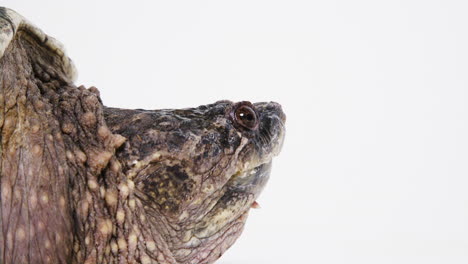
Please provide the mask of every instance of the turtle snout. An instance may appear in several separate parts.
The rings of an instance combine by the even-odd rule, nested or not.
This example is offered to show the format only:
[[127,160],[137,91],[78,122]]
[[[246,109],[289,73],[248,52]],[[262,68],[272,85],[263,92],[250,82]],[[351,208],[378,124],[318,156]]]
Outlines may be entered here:
[[256,103],[254,104],[255,108],[259,111],[261,116],[275,116],[284,124],[286,121],[286,116],[284,112],[283,111],[282,107],[279,103],[275,102],[259,102],[261,103]]
[[265,102],[254,104],[259,116],[259,128],[258,132],[259,141],[263,148],[264,152],[269,152],[275,155],[279,153],[282,147],[284,139],[285,131],[285,126],[286,116],[282,109],[281,105],[275,102]]

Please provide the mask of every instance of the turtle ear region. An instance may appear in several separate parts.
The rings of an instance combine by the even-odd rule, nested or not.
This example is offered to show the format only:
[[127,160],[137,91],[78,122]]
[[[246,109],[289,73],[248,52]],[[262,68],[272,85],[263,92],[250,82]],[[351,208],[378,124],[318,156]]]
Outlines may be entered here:
[[149,164],[139,171],[135,178],[136,185],[139,191],[144,194],[146,202],[152,207],[162,211],[166,214],[171,214],[175,215],[183,209],[187,203],[193,199],[194,191],[196,190],[197,182],[191,175],[187,168],[182,165],[183,162],[176,160],[164,158]]

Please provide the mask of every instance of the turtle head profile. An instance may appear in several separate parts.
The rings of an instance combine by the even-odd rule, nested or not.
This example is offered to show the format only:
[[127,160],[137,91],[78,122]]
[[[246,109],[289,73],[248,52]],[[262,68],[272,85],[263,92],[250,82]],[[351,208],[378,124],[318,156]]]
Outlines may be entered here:
[[125,145],[116,153],[125,168],[125,173],[134,181],[137,196],[149,215],[156,215],[162,219],[154,220],[153,226],[171,241],[171,251],[179,263],[205,263],[210,259],[216,259],[232,244],[241,232],[247,213],[267,181],[269,176],[272,158],[280,151],[284,136],[284,125],[285,117],[278,103],[258,103],[221,101],[216,103],[195,108],[171,110],[122,110],[108,107],[105,111],[106,120],[111,130],[127,138]]
[[59,42],[45,34],[14,11],[0,7],[0,160],[0,263],[119,263],[204,264],[214,263],[236,240],[241,233],[250,210],[269,178],[272,160],[281,150],[285,133],[285,115],[278,103],[270,102],[259,103],[222,101],[193,108],[152,110],[112,108],[104,106],[97,89],[74,85],[76,70]]

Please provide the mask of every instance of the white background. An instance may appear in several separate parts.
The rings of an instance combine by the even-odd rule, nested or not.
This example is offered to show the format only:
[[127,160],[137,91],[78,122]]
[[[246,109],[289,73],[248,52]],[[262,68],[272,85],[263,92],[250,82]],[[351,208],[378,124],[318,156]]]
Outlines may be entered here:
[[99,87],[105,105],[129,108],[180,108],[210,103],[220,99],[281,102],[287,115],[287,137],[282,153],[275,161],[271,180],[260,199],[261,210],[252,211],[244,234],[218,263],[224,264],[291,263],[425,263],[468,264],[468,1],[435,0],[349,1],[345,0],[301,1],[143,1],[123,2],[111,1],[24,1],[13,0],[0,3],[15,9],[48,33],[64,43],[79,72],[78,84]]

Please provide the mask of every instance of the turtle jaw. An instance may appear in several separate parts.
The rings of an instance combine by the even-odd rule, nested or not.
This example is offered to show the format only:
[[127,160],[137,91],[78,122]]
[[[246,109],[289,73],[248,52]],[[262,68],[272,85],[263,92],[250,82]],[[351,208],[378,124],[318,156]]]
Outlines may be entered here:
[[227,190],[226,194],[231,195],[234,193],[241,195],[253,195],[256,199],[265,186],[269,178],[271,171],[271,165],[272,163],[271,160],[269,162],[263,163],[259,165],[240,173],[234,174],[226,185]]
[[194,235],[199,238],[205,238],[210,237],[221,230],[232,222],[239,218],[251,208],[251,206],[259,195],[268,181],[271,169],[271,162],[270,162],[259,165],[242,173],[236,173],[225,186],[225,193],[197,226],[195,229]]
[[187,234],[188,236],[181,245],[173,248],[174,257],[181,263],[212,263],[222,255],[237,239],[241,235],[251,207],[268,181],[271,169],[271,161],[256,166],[242,172],[234,173],[224,187],[224,193],[210,210],[204,215],[202,219],[193,226]]

